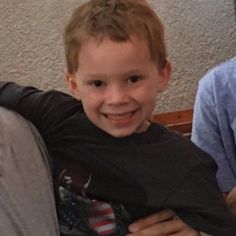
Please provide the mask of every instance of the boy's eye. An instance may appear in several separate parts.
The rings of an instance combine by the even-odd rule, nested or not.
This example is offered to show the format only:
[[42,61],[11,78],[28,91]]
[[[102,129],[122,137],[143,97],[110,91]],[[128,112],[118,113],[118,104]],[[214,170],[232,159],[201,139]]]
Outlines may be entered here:
[[139,81],[140,79],[141,81],[141,76],[137,75],[133,75],[135,76],[130,76],[128,80],[130,84],[131,83],[135,83]]
[[91,81],[90,84],[95,87],[100,87],[104,85],[104,82],[100,80],[93,80],[95,81]]

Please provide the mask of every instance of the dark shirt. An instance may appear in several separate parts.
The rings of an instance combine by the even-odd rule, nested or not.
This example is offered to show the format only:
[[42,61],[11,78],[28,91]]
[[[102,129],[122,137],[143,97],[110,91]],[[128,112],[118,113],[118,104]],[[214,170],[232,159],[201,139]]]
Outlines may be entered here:
[[[85,213],[93,199],[109,203],[113,209],[117,222],[116,231],[112,235],[126,235],[128,223],[162,209],[173,209],[181,219],[194,228],[212,235],[227,236],[236,235],[236,221],[229,212],[218,188],[215,176],[217,168],[212,158],[198,148],[192,143],[181,136],[171,132],[162,126],[152,123],[144,133],[134,134],[124,138],[115,138],[96,127],[86,116],[83,110],[82,104],[70,96],[58,91],[52,91],[44,92],[31,87],[23,87],[13,83],[6,83],[0,82],[0,105],[14,110],[32,122],[40,132],[45,142],[54,165],[53,169],[55,185],[64,186],[59,194],[59,218],[68,232],[68,227],[72,230],[79,228],[86,218],[84,226],[86,233],[89,218],[88,213],[76,215],[73,208],[76,204],[78,210],[83,208]],[[87,230],[87,233],[77,235],[94,235]],[[82,197],[83,201],[77,200]],[[65,201],[69,199],[69,203]]]

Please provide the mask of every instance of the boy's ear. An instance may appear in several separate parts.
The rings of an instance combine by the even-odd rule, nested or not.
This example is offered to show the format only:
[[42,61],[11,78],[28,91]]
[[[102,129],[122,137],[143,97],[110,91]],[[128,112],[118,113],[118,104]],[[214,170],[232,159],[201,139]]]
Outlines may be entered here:
[[65,74],[65,80],[67,87],[70,92],[74,97],[78,97],[78,86],[75,79],[75,75],[71,74],[67,72]]
[[160,79],[158,81],[158,92],[162,92],[167,86],[168,85],[171,78],[171,74],[172,68],[171,63],[168,61],[167,61],[165,66],[160,72]]

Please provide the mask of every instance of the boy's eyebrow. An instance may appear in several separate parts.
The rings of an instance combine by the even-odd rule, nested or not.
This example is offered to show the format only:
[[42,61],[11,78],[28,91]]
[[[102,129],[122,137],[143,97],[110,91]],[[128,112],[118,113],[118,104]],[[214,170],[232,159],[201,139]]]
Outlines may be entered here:
[[128,71],[125,73],[124,74],[124,75],[137,74],[143,73],[143,70],[139,68],[140,69],[135,69]]
[[89,74],[85,74],[84,77],[86,78],[93,79],[97,79],[95,80],[99,79],[103,79],[109,76],[107,74],[93,73],[87,73]]
[[[87,73],[89,74],[85,74],[85,77],[92,79],[96,79],[109,77],[109,75],[108,74],[98,73]],[[125,72],[123,72],[118,75],[125,76],[123,77],[128,76],[134,74],[139,74],[144,73],[143,70],[139,69],[132,69],[134,70],[130,70]]]

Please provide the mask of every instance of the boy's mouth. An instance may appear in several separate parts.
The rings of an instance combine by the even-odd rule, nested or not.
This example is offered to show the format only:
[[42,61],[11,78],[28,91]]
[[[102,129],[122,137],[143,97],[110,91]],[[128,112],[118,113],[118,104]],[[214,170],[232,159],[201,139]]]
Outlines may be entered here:
[[136,111],[137,110],[129,112],[128,112],[116,114],[110,113],[104,114],[105,117],[111,120],[117,121],[122,120],[126,120],[132,117]]

